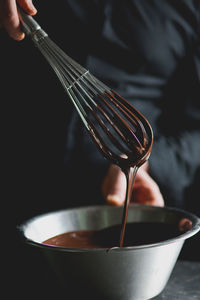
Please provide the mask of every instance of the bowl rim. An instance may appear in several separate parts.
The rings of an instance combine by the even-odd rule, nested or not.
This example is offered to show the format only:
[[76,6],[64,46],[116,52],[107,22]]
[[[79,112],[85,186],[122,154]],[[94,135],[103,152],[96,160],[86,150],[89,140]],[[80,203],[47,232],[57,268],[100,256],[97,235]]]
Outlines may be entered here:
[[29,238],[25,235],[25,231],[28,226],[36,220],[43,217],[52,215],[66,211],[81,210],[88,210],[88,209],[92,210],[108,208],[113,209],[122,209],[122,206],[111,206],[106,204],[104,205],[98,205],[82,206],[63,209],[58,210],[40,214],[33,217],[25,221],[21,224],[17,226],[17,230],[23,242],[30,245],[35,246],[42,248],[47,249],[64,252],[88,252],[92,253],[101,252],[126,251],[157,247],[163,246],[168,244],[175,243],[179,241],[183,241],[191,237],[197,233],[200,229],[200,218],[194,214],[185,210],[179,208],[167,206],[162,207],[147,205],[131,203],[129,207],[142,207],[142,209],[151,210],[155,210],[159,211],[164,209],[168,211],[180,213],[184,215],[192,221],[194,225],[191,229],[181,234],[176,237],[155,243],[145,244],[134,246],[121,247],[103,248],[68,248],[64,247],[45,244],[41,242],[37,242]]

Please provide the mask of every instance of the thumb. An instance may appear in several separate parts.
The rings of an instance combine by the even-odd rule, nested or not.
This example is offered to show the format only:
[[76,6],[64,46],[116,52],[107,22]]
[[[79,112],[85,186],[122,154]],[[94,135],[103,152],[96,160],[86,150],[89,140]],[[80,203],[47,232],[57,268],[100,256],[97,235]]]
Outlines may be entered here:
[[108,204],[116,205],[122,205],[124,204],[126,189],[126,179],[125,175],[118,166],[114,165],[111,165],[106,175],[102,184],[102,193],[104,198]]

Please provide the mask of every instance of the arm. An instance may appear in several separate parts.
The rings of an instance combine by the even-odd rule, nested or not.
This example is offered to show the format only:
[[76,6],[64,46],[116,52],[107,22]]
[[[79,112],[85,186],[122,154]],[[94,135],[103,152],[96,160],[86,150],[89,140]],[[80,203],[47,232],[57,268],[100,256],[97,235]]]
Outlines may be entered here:
[[[198,38],[191,43],[185,61],[186,62],[182,70],[185,75],[185,80],[180,82],[179,88],[182,92],[179,103],[175,104],[177,93],[172,99],[171,103],[172,109],[171,113],[165,113],[166,118],[164,121],[169,128],[168,133],[156,137],[149,163],[149,167],[150,173],[153,178],[158,184],[163,194],[168,205],[174,205],[181,207],[185,207],[187,199],[187,190],[192,188],[199,179],[197,179],[198,170],[200,167],[200,46],[200,35],[197,34]],[[173,116],[172,111],[175,110],[176,115]],[[194,199],[190,199],[191,203]]]
[[162,192],[165,196],[166,201],[169,205],[173,205],[175,202],[177,206],[184,206],[184,201],[186,189],[190,187],[194,181],[197,170],[200,165],[200,129],[195,131],[186,131],[181,135],[177,137],[168,137],[170,138],[163,137],[158,140],[155,144],[150,160],[150,174],[158,184]]
[[[146,106],[145,101],[137,101],[143,111],[147,112],[146,117],[153,123],[153,127],[155,134],[155,139],[150,158],[148,164],[148,168],[140,169],[135,179],[134,196],[135,202],[146,203],[156,205],[163,205],[162,194],[166,204],[181,207],[186,207],[186,191],[191,188],[196,178],[200,164],[200,63],[200,51],[197,40],[192,50],[188,55],[184,69],[186,76],[183,76],[183,81],[176,73],[176,77],[180,84],[176,84],[176,79],[172,77],[172,84],[170,93],[166,92],[163,103],[156,105],[156,101],[148,102]],[[125,180],[122,179],[123,175],[118,170],[115,175],[111,174],[114,171],[109,171],[103,183],[102,189],[104,197],[108,202],[117,205],[123,203],[125,192]],[[113,190],[119,195],[113,197]],[[117,182],[120,183],[116,189]],[[155,113],[156,117],[151,116]],[[194,201],[190,198],[190,202]],[[179,90],[176,90],[177,86]]]

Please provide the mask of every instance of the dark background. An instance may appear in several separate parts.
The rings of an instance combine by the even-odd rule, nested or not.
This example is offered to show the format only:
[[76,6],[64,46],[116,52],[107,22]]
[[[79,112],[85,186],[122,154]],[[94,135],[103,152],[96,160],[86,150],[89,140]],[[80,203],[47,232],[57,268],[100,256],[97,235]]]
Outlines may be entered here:
[[[57,281],[48,266],[40,255],[38,249],[25,245],[18,234],[17,225],[36,215],[65,207],[65,201],[63,195],[63,113],[65,93],[54,73],[39,52],[28,39],[18,43],[9,38],[4,31],[0,31],[0,95],[2,134],[2,195],[2,219],[3,223],[2,244],[3,253],[2,260],[5,256],[5,270],[3,274],[7,284],[6,286],[7,294],[11,293],[22,299],[36,298],[40,299],[54,297],[59,298],[63,294],[58,289]],[[199,239],[199,234],[186,242],[179,259],[200,260]],[[51,36],[62,47],[61,41],[64,39],[59,31],[55,32],[49,20],[37,18],[41,25],[48,21],[48,28],[52,29]],[[196,199],[199,195],[199,185],[195,184],[196,190],[188,190],[188,198]],[[58,20],[57,27],[63,23]],[[70,193],[69,197],[74,197]]]

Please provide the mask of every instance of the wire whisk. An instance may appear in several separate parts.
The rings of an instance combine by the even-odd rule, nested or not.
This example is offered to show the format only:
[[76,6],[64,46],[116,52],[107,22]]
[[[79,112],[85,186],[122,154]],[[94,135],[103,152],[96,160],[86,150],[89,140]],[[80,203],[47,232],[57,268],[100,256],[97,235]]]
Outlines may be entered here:
[[66,54],[49,38],[47,34],[33,18],[27,15],[19,8],[20,16],[24,31],[32,40],[36,46],[44,56],[55,72],[83,122],[87,130],[99,149],[106,159],[119,166],[126,176],[127,186],[122,219],[122,226],[120,238],[120,247],[123,246],[129,204],[132,192],[134,178],[138,168],[148,159],[152,149],[153,139],[153,131],[147,119],[135,108],[126,100],[113,90],[108,87],[83,67]]
[[109,160],[123,169],[126,169],[131,166],[139,166],[147,160],[151,151],[153,140],[153,134],[151,126],[145,117],[116,92],[108,87],[65,53],[49,38],[47,34],[34,19],[26,14],[19,8],[21,22],[25,33],[31,38],[35,45],[40,51],[49,63],[55,72],[72,102],[90,135],[104,156]]

